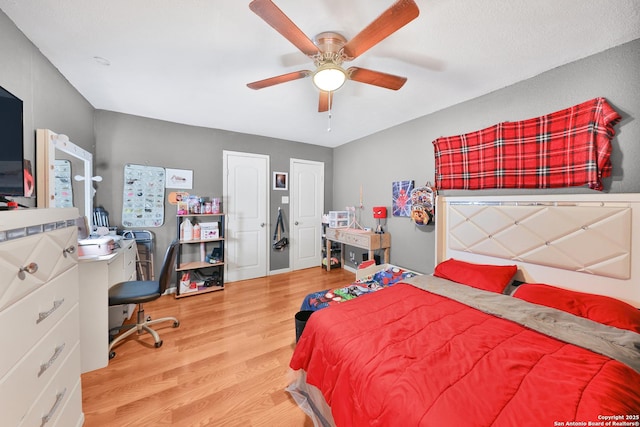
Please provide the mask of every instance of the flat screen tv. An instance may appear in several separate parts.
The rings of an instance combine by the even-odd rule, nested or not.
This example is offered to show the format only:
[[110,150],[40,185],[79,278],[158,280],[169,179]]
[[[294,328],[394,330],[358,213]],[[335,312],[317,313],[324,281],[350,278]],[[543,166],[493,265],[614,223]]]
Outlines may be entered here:
[[24,196],[24,148],[23,125],[23,102],[18,98],[0,86],[0,196]]

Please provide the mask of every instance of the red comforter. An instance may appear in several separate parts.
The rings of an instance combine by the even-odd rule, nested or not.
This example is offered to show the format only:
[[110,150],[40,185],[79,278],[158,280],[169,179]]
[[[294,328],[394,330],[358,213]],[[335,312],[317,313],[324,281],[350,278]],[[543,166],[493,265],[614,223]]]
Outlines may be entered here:
[[515,323],[485,313],[444,297],[427,292],[406,284],[398,284],[383,291],[364,296],[355,301],[316,312],[310,319],[289,364],[293,370],[306,370],[308,383],[321,390],[338,426],[533,426],[571,425],[566,422],[605,422],[609,416],[621,416],[623,421],[635,422],[640,411],[640,374],[620,362],[533,331]]

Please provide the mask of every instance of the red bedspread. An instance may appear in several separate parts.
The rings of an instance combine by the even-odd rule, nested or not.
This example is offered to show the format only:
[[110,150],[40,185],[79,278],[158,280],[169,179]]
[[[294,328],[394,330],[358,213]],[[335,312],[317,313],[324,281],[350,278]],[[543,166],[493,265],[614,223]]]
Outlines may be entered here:
[[578,105],[540,117],[514,122],[505,122],[477,131],[461,135],[437,138],[434,142],[436,174],[436,186],[439,190],[456,189],[521,188],[546,188],[580,186],[587,185],[590,189],[603,190],[601,178],[611,175],[611,140],[615,133],[613,127],[622,117],[602,98],[595,98]]
[[292,370],[306,370],[308,383],[320,389],[330,407],[337,426],[529,426],[552,426],[569,421],[599,422],[603,416],[640,414],[640,375],[622,363],[573,345],[567,344],[509,321],[495,317],[454,301],[405,284],[398,284],[383,291],[364,296],[355,301],[317,311],[307,324],[290,363]]

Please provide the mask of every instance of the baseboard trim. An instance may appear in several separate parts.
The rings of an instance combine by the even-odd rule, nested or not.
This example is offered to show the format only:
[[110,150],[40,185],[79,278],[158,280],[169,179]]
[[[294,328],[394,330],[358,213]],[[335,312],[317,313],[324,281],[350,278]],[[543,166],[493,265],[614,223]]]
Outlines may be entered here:
[[292,271],[291,268],[285,268],[287,269],[282,269],[269,271],[268,275],[270,276],[275,275],[281,274],[288,273]]
[[355,274],[356,273],[356,269],[350,266],[346,265],[342,267],[344,269]]

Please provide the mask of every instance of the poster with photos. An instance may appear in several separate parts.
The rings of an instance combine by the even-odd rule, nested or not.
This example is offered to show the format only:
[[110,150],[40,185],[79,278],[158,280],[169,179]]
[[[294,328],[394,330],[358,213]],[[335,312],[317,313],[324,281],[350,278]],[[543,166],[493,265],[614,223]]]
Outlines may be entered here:
[[55,207],[73,207],[73,189],[71,173],[71,164],[69,160],[57,159],[54,162],[54,179],[55,185],[54,189],[55,199]]
[[414,186],[414,180],[405,180],[403,181],[396,181],[392,183],[392,212],[393,216],[404,217],[411,217],[411,200],[410,196]]
[[122,222],[124,227],[159,227],[163,225],[164,221],[164,201],[165,179],[165,169],[161,167],[156,167],[127,164],[124,168],[124,180]]

